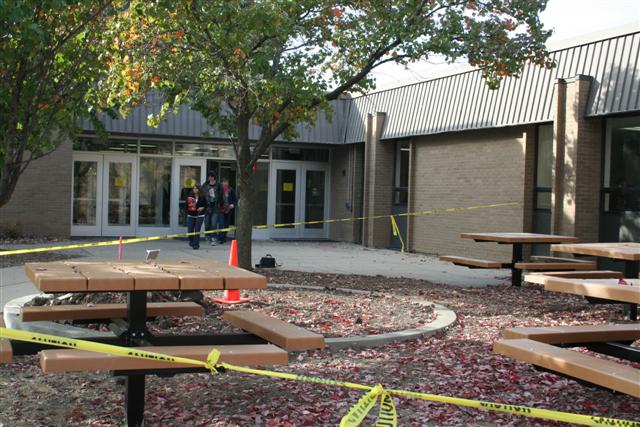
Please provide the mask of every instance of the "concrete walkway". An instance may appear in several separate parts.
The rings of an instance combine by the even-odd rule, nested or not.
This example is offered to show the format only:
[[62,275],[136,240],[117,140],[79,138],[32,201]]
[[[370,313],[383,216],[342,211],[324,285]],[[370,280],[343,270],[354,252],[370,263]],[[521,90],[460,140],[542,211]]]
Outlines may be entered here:
[[[257,264],[262,256],[269,254],[275,257],[281,269],[310,272],[373,275],[421,279],[453,286],[473,287],[508,283],[509,275],[508,270],[495,270],[467,269],[438,261],[436,257],[417,254],[401,253],[397,251],[365,248],[354,244],[330,242],[315,242],[277,241],[266,240],[253,242],[253,264]],[[176,239],[125,245],[122,258],[129,260],[143,260],[146,255],[146,249],[161,249],[159,260],[169,260],[203,258],[226,261],[228,257],[229,244],[218,246],[210,246],[203,241],[199,250],[192,250],[185,240]],[[12,299],[37,292],[27,277],[22,266],[0,269],[0,307]],[[85,261],[92,260],[100,261],[117,260],[117,246],[104,246],[69,250],[69,253]],[[7,249],[19,249],[45,245],[2,245]],[[72,242],[49,244],[53,246],[75,243],[87,243],[93,240],[79,239]]]

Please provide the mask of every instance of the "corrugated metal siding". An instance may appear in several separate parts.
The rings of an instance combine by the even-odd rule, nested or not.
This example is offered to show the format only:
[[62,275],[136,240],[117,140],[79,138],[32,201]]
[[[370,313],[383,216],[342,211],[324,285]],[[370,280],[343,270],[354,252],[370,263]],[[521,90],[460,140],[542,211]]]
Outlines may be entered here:
[[[163,136],[179,138],[184,137],[194,137],[201,138],[206,131],[211,139],[228,139],[227,135],[209,126],[204,118],[199,112],[191,110],[188,106],[181,106],[176,114],[169,113],[166,120],[162,121],[156,129],[147,125],[147,117],[151,114],[158,114],[162,102],[156,97],[150,96],[146,103],[137,107],[124,119],[112,119],[104,114],[101,119],[107,131],[111,132]],[[319,112],[317,122],[312,126],[299,124],[296,128],[299,135],[295,142],[335,144],[340,144],[344,141],[345,125],[344,121],[346,114],[348,99],[343,99],[332,102],[333,110],[331,123],[324,112]],[[256,125],[250,125],[249,134],[251,139],[257,140],[261,131]],[[87,131],[95,130],[90,122],[84,121],[80,125]]]
[[[555,51],[551,55],[558,66],[550,70],[531,65],[526,66],[520,78],[506,78],[498,90],[488,90],[479,70],[470,71],[354,98],[334,101],[331,122],[321,112],[314,126],[300,125],[296,126],[299,136],[295,142],[336,144],[360,142],[364,140],[366,115],[370,113],[383,112],[388,114],[382,138],[388,139],[447,132],[517,125],[553,121],[554,86],[558,78],[571,78],[581,74],[593,77],[590,99],[586,113],[589,117],[640,110],[640,31],[631,34]],[[202,115],[183,106],[176,115],[171,114],[156,128],[147,127],[146,122],[147,115],[159,112],[159,101],[136,108],[125,120],[104,119],[107,130],[114,132],[182,137],[201,137],[207,131],[214,138],[224,139],[229,137],[208,126]],[[257,140],[260,129],[252,125],[250,129],[250,137]],[[84,123],[85,129],[92,130],[90,123]]]
[[382,138],[387,139],[456,131],[497,127],[552,121],[553,113],[554,85],[558,78],[571,78],[581,74],[594,77],[590,102],[586,112],[587,116],[606,115],[640,110],[640,32],[557,51],[551,54],[557,65],[554,69],[549,70],[531,65],[526,66],[520,78],[506,78],[499,89],[492,92],[482,80],[481,72],[476,70],[375,93],[355,98],[347,119],[346,143],[364,141],[364,121],[368,113],[387,112],[387,119]]

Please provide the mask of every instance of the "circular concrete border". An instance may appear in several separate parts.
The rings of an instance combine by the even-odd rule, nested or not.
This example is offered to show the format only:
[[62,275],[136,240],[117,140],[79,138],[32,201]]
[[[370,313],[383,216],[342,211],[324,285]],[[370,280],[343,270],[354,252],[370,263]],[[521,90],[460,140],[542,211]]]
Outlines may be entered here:
[[[453,311],[444,306],[421,299],[411,298],[411,302],[419,304],[432,306],[437,315],[435,321],[420,327],[394,332],[364,336],[351,336],[325,339],[326,346],[330,349],[341,349],[353,347],[372,347],[384,345],[388,343],[393,342],[415,339],[426,336],[431,336],[453,324],[457,318]],[[28,301],[39,294],[34,294],[10,300],[4,307],[4,321],[9,328],[55,335],[61,334],[70,338],[85,339],[116,336],[111,332],[90,331],[86,329],[48,321],[22,322],[19,315],[21,307]],[[369,295],[372,291],[344,288],[329,288],[317,286],[281,284],[269,284],[269,286],[278,289],[305,289],[317,291],[335,290],[347,293]]]
[[[426,325],[416,328],[408,329],[400,331],[366,336],[353,336],[333,338],[326,338],[325,342],[328,348],[333,349],[341,349],[353,347],[372,347],[384,345],[393,342],[415,339],[426,336],[431,336],[448,327],[457,320],[456,313],[444,306],[421,299],[411,298],[411,301],[423,305],[431,305],[437,315],[434,321]],[[344,288],[333,288],[329,289],[325,287],[305,285],[269,284],[269,287],[284,289],[306,289],[319,291],[330,290],[335,290],[348,293],[366,294],[370,294],[373,292],[363,290]]]

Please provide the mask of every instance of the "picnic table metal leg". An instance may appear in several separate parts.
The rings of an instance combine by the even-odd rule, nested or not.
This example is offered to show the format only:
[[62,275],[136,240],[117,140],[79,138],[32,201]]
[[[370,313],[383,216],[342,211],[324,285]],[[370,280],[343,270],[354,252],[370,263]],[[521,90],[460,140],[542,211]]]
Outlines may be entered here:
[[126,412],[125,425],[129,427],[138,427],[143,426],[144,418],[145,394],[145,375],[127,375],[125,382],[125,410]]
[[511,266],[512,278],[512,286],[521,286],[522,280],[522,270],[515,268],[516,263],[521,262],[523,257],[523,245],[520,243],[514,243],[513,245]]
[[[625,261],[624,266],[624,278],[638,278],[640,262],[634,261]],[[629,304],[629,320],[637,320],[638,308],[637,304]]]
[[133,291],[128,293],[127,308],[127,317],[128,329],[125,334],[125,339],[129,340],[131,344],[138,345],[147,345],[147,339],[149,338],[150,334],[146,326],[147,316],[146,314],[147,310],[147,291]]

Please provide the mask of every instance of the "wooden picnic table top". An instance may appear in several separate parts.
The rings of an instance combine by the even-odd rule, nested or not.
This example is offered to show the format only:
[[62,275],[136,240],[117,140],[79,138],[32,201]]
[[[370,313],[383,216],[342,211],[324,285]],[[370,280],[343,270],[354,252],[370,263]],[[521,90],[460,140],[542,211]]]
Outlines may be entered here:
[[561,252],[602,257],[631,261],[640,261],[640,243],[626,242],[610,242],[606,243],[591,243],[569,244],[560,244],[551,246],[551,251]]
[[544,243],[569,243],[578,241],[577,237],[568,236],[519,232],[490,232],[482,233],[462,233],[460,238],[470,239],[478,241],[482,241],[502,243],[523,243],[527,244]]
[[242,269],[230,266],[223,262],[210,260],[189,260],[187,261],[166,261],[149,264],[137,261],[91,262],[74,261],[25,264],[26,274],[39,290],[45,292],[72,292],[133,291],[201,290],[250,289],[266,288],[267,280],[264,276]]
[[627,303],[636,304],[640,304],[640,280],[624,278],[627,285],[618,283],[620,279],[575,279],[561,278],[549,276],[545,281],[545,290],[566,293]]

